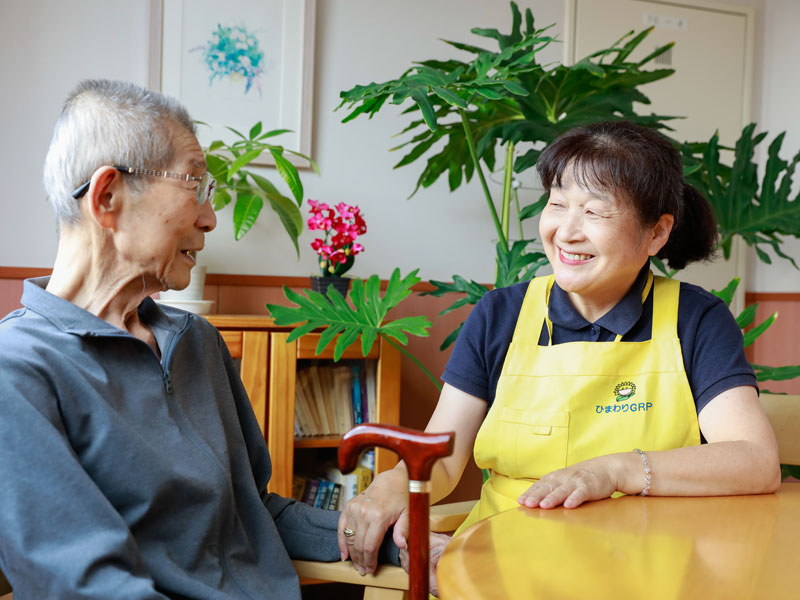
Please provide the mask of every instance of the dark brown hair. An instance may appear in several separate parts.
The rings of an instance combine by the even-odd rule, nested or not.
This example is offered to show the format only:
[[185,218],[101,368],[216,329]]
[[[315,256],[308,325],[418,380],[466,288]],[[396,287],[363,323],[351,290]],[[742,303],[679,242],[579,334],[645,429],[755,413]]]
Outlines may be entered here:
[[707,259],[712,255],[717,236],[716,222],[709,202],[693,187],[684,182],[680,155],[669,140],[652,129],[626,121],[611,121],[594,123],[577,127],[562,134],[543,151],[537,162],[537,169],[544,187],[549,192],[552,187],[561,187],[564,176],[569,171],[579,186],[610,192],[617,197],[629,202],[634,207],[643,226],[653,226],[663,214],[672,214],[675,221],[669,239],[656,256],[667,261],[672,269],[681,269],[691,262]]

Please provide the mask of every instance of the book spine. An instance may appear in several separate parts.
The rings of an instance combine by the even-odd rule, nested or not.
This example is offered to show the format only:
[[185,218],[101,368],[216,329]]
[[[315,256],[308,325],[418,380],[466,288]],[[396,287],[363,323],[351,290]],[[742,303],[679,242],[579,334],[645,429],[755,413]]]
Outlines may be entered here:
[[366,370],[369,367],[362,363],[361,374],[360,378],[361,394],[362,416],[364,423],[374,422],[375,415],[370,414],[369,410],[367,389],[366,382]]
[[328,510],[337,510],[339,507],[339,502],[342,486],[340,483],[332,483],[332,487],[327,507]]
[[302,501],[307,504],[313,506],[318,493],[319,481],[315,479],[308,479],[306,483],[305,490]]
[[318,508],[323,509],[327,506],[328,498],[330,493],[330,489],[331,483],[325,480],[320,480],[317,495],[314,502],[314,508]]
[[363,423],[363,418],[361,396],[360,369],[358,365],[354,365],[352,369],[352,400],[354,419],[354,423],[357,425]]

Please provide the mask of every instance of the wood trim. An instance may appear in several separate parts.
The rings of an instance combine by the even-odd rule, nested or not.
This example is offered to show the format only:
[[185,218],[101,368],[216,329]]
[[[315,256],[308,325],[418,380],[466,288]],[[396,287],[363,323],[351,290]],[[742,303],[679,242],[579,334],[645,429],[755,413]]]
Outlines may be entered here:
[[296,377],[296,343],[287,344],[288,333],[280,332],[270,332],[270,342],[271,350],[269,363],[268,392],[267,441],[273,469],[268,491],[287,497],[291,497],[294,462],[295,381]]
[[[398,424],[400,409],[400,391],[401,353],[384,338],[380,336],[380,359],[377,366],[376,381],[377,413],[376,422],[388,424]],[[396,453],[388,449],[378,447],[376,451],[375,466],[375,474],[381,473],[395,466],[399,460]]]
[[790,302],[800,302],[800,293],[794,292],[747,292],[745,296],[745,301],[747,305],[757,302],[767,301]]
[[266,434],[267,420],[267,366],[269,351],[269,339],[267,331],[244,331],[242,335],[242,351],[241,378],[246,389],[260,428],[263,434]]
[[243,335],[242,331],[232,331],[220,330],[219,332],[227,346],[232,358],[237,359],[241,359],[243,355],[243,347],[242,343]]
[[[242,275],[238,274],[213,274],[209,273],[206,277],[206,285],[252,286],[271,287],[279,287],[286,286],[292,288],[308,289],[310,285],[309,277],[289,276]],[[427,292],[436,290],[435,286],[428,282],[420,282],[411,287],[414,292]],[[381,289],[386,289],[389,280],[381,279]]]
[[342,435],[323,435],[317,436],[294,437],[294,444],[295,448],[313,448],[336,447],[341,443]]
[[[266,329],[273,330],[282,328],[275,325],[273,320],[268,317],[260,315],[211,315],[203,315],[210,323],[220,330],[230,330],[239,331],[251,329],[255,329],[262,330]],[[286,329],[291,330],[292,326],[287,326]]]
[[26,279],[36,277],[47,276],[52,273],[52,268],[20,267],[0,266],[0,279]]
[[[228,274],[221,273],[217,274],[207,273],[205,285],[232,286],[286,287],[305,289],[310,287],[309,277],[295,276],[274,276],[262,275]],[[23,279],[51,275],[52,268],[20,267],[0,266],[0,279]],[[437,289],[431,283],[422,281],[413,286],[412,290],[416,292],[428,292]],[[386,289],[388,280],[381,280],[381,289]]]
[[216,274],[208,273],[206,277],[206,285],[248,286],[275,287],[285,286],[295,288],[304,288],[309,286],[309,277],[283,276],[246,275],[236,274]]
[[[296,356],[299,359],[333,359],[334,351],[338,338],[336,338],[318,355],[314,354],[321,334],[315,333],[309,333],[296,340],[297,347]],[[357,340],[345,349],[341,357],[343,359],[363,359],[361,358],[375,359],[379,358],[381,350],[378,344],[374,343],[369,353],[365,357],[362,353],[361,341]]]

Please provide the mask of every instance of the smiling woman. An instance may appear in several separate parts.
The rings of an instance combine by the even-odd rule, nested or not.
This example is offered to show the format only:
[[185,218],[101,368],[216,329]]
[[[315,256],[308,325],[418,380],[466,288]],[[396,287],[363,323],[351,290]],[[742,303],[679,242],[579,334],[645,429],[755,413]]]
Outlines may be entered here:
[[[545,149],[536,165],[549,199],[540,219],[540,236],[555,274],[487,293],[467,318],[442,378],[446,382],[427,431],[456,430],[456,448],[433,472],[431,501],[445,497],[458,481],[472,451],[478,466],[491,472],[481,491],[481,499],[456,534],[479,520],[516,506],[572,508],[616,493],[673,496],[697,496],[772,492],[780,485],[776,440],[758,400],[756,378],[744,355],[741,331],[721,300],[696,286],[654,276],[649,270],[649,257],[658,256],[677,268],[710,255],[715,239],[715,223],[707,201],[683,181],[680,157],[669,141],[655,131],[623,121],[590,124],[567,132]],[[360,533],[350,553],[366,571],[375,565],[372,549],[385,528],[395,522],[394,536],[399,545],[407,536],[407,508],[403,492],[409,481],[403,465],[378,476],[368,491],[345,506],[340,524]]]

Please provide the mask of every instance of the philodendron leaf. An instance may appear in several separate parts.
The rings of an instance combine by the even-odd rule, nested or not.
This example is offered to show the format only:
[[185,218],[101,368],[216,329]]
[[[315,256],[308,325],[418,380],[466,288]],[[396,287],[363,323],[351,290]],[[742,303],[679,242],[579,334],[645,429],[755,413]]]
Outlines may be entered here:
[[316,329],[322,329],[316,353],[320,353],[336,338],[333,356],[336,362],[340,359],[345,349],[361,337],[362,341],[361,348],[364,355],[368,354],[378,336],[389,337],[405,345],[408,339],[406,334],[427,337],[432,323],[425,317],[407,317],[384,323],[385,315],[409,294],[413,285],[420,281],[416,269],[403,278],[397,268],[391,275],[384,297],[380,296],[380,278],[375,274],[365,282],[360,279],[354,279],[349,297],[353,305],[349,304],[333,286],[328,288],[327,297],[306,289],[304,295],[284,287],[285,296],[296,305],[289,307],[271,304],[265,305],[277,325],[288,325],[299,324],[288,337],[291,341]]
[[736,277],[729,282],[723,290],[719,291],[711,289],[711,292],[725,302],[725,304],[729,306],[733,299],[736,290],[740,282],[740,278]]

